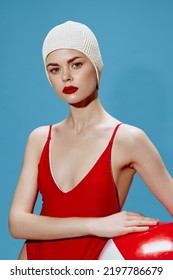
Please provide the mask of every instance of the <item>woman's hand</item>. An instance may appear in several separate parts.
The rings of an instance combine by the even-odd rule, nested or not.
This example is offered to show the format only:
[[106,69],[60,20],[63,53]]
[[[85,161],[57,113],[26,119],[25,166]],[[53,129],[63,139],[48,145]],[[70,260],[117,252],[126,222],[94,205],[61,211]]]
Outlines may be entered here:
[[150,226],[154,226],[158,223],[157,219],[147,217],[139,213],[123,211],[106,217],[96,218],[98,219],[92,219],[91,222],[92,234],[97,235],[95,236],[105,237],[109,238],[123,235],[134,232],[140,232],[148,230]]

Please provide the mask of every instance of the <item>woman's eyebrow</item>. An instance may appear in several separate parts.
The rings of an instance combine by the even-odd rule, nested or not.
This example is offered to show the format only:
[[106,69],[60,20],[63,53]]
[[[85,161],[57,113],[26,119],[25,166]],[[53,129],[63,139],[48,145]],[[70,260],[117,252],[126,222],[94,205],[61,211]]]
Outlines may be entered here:
[[[74,61],[79,58],[83,58],[81,57],[76,56],[72,58],[66,61],[68,62],[66,63],[70,63]],[[57,63],[50,63],[45,67],[54,66],[59,66],[59,64]]]
[[67,59],[67,63],[70,63],[79,58],[83,58],[81,57],[76,56],[72,58],[68,60]]
[[46,67],[53,66],[60,66],[56,63],[49,63],[49,65],[48,63]]

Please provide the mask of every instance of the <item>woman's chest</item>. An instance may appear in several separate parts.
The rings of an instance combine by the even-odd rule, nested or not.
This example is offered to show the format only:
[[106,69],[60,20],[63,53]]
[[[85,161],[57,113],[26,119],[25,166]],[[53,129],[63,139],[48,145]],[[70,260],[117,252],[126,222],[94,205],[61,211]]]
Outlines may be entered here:
[[58,145],[52,141],[49,148],[49,162],[51,167],[51,171],[54,178],[57,183],[64,192],[66,192],[72,189],[77,185],[87,176],[92,172],[100,165],[100,170],[104,166],[99,163],[104,161],[104,159],[109,160],[110,156],[109,152],[110,148],[108,144],[104,140],[99,140],[96,138],[92,137],[92,141],[86,141],[81,139],[78,141],[66,141],[66,143],[61,143]]

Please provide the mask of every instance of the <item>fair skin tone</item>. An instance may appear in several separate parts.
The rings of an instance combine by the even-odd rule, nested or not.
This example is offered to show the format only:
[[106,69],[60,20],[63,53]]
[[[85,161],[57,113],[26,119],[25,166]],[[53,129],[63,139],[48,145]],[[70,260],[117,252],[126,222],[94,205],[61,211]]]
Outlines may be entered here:
[[[70,192],[82,179],[89,171],[106,147],[114,129],[119,121],[108,114],[103,108],[99,100],[97,92],[97,82],[95,70],[89,59],[81,53],[75,50],[61,49],[53,52],[49,54],[46,60],[46,67],[49,79],[58,96],[68,104],[70,109],[70,114],[65,120],[57,124],[53,125],[51,143],[51,159],[52,171],[54,178],[62,192]],[[35,129],[31,134],[28,140],[21,173],[11,208],[9,219],[9,228],[13,237],[23,239],[48,240],[77,237],[81,236],[92,235],[109,238],[127,234],[133,232],[139,232],[148,230],[150,226],[157,224],[157,219],[151,218],[138,213],[124,211],[100,218],[91,217],[85,218],[76,217],[66,218],[56,218],[37,215],[32,213],[37,195],[37,168],[42,150],[47,138],[49,127],[46,126]],[[173,206],[172,202],[173,192],[173,181],[171,177],[168,173],[162,161],[158,152],[143,131],[135,127],[124,124],[118,130],[112,149],[111,163],[114,181],[118,191],[120,206],[122,208],[126,199],[134,175],[137,171],[145,183],[152,192],[173,216]],[[70,85],[74,86],[79,89],[73,94],[63,94],[63,87]],[[25,244],[18,259],[27,259]],[[80,168],[83,158],[87,158],[83,169]]]

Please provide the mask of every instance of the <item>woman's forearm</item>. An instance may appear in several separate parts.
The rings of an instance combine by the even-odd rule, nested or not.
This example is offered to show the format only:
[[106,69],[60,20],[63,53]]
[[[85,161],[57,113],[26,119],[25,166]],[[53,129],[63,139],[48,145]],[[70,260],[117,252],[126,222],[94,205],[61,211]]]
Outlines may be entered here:
[[91,231],[90,224],[90,218],[81,218],[77,217],[69,218],[58,218],[43,216],[27,213],[21,213],[17,215],[11,214],[9,220],[9,228],[11,235],[15,238],[23,239],[42,240],[50,240],[68,238],[72,238],[76,237],[89,235],[91,234],[90,229]]
[[52,240],[59,239],[80,237],[90,235],[101,237],[105,237],[109,238],[122,235],[133,232],[139,232],[143,231],[148,230],[150,226],[157,224],[158,220],[156,219],[146,217],[138,213],[132,212],[128,212],[124,211],[109,216],[97,218],[92,217],[86,218],[75,217],[69,218],[57,218],[37,215],[29,213],[11,213],[9,221],[9,228],[11,233],[14,238],[26,239],[45,240]]

